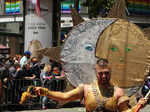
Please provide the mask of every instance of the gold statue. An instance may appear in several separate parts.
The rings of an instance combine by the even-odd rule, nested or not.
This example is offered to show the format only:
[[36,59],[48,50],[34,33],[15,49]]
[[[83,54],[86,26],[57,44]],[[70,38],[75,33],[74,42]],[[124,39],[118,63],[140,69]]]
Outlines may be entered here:
[[28,91],[23,92],[21,98],[20,102],[18,103],[21,104],[22,104],[28,99],[37,97],[36,93],[35,95],[34,92],[35,87],[33,86],[29,86],[27,90]]

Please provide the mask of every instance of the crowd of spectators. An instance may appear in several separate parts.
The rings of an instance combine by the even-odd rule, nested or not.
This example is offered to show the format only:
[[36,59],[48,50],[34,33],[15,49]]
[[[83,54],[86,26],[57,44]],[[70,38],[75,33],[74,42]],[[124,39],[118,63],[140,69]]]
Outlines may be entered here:
[[[3,91],[1,91],[4,97],[0,98],[1,101],[6,104],[10,103],[13,104],[18,104],[22,93],[31,85],[36,86],[40,86],[45,87],[54,91],[63,91],[65,87],[64,84],[65,83],[64,78],[64,73],[62,64],[53,60],[49,60],[49,62],[50,63],[46,64],[38,60],[39,59],[35,57],[31,57],[31,55],[32,55],[30,51],[25,51],[23,56],[19,55],[17,55],[13,57],[8,56],[8,57],[1,56],[0,59],[0,83],[1,81]],[[39,100],[41,100],[43,109],[47,109],[46,108],[48,101],[49,100],[45,97],[41,97],[43,98],[37,98],[39,102]]]

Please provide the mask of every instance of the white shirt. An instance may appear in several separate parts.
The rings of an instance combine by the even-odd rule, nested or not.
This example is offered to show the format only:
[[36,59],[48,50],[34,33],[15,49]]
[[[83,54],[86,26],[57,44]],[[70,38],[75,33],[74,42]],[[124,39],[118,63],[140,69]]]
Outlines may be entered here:
[[20,61],[20,64],[21,68],[25,65],[27,64],[27,60],[28,60],[26,56],[23,56]]

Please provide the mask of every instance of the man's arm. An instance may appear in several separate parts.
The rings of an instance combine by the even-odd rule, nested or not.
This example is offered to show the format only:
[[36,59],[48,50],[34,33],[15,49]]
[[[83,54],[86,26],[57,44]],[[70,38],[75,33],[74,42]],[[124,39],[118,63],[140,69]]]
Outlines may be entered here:
[[76,88],[68,92],[61,92],[51,91],[46,88],[39,87],[35,87],[35,91],[38,95],[43,96],[47,96],[49,98],[54,99],[52,100],[63,101],[68,102],[73,101],[79,99],[81,99],[83,97],[84,93],[84,85],[81,85]]
[[115,87],[115,89],[114,96],[118,99],[123,96],[125,95],[125,93],[123,89],[118,87]]

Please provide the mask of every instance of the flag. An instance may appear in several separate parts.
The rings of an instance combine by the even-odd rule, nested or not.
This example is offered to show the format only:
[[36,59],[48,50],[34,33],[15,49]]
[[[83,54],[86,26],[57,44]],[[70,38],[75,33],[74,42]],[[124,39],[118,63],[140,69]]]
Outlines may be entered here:
[[40,4],[39,0],[32,0],[32,4],[36,5],[35,6],[35,10],[38,16],[40,17]]
[[37,0],[36,4],[35,5],[35,9],[38,16],[40,17],[40,4],[39,0]]

